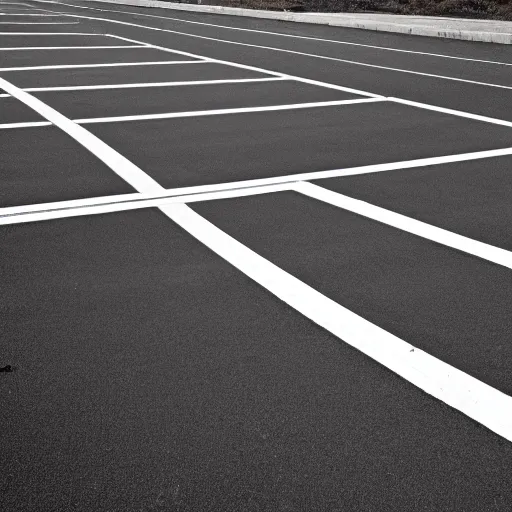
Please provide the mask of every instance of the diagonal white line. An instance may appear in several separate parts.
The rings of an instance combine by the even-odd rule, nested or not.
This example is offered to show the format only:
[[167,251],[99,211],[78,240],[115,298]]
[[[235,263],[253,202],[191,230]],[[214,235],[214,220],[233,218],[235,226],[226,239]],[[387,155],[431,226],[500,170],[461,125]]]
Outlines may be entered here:
[[432,241],[472,255],[502,266],[512,269],[512,252],[457,234],[391,211],[329,190],[308,182],[299,182],[292,185],[293,190],[315,199],[383,223]]

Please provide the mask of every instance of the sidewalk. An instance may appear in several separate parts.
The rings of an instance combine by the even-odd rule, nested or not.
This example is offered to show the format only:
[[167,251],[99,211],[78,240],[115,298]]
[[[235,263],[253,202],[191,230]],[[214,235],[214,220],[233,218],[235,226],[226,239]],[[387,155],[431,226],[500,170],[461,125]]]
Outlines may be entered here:
[[469,20],[465,19],[381,14],[349,13],[303,13],[281,12],[203,5],[175,3],[152,0],[95,0],[101,2],[126,5],[152,7],[198,12],[251,17],[328,25],[416,35],[506,44],[512,44],[512,22],[489,20]]

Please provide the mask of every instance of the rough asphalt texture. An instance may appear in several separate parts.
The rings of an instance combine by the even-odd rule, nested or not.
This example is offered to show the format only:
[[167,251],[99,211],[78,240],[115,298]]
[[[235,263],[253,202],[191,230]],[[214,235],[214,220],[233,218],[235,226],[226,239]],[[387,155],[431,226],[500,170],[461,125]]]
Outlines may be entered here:
[[[511,499],[512,444],[432,398],[302,317],[189,236],[156,209],[141,210],[0,227],[1,337],[0,366],[12,365],[16,371],[0,373],[0,509],[8,511],[349,511],[509,511]],[[193,209],[244,244],[354,312],[507,394],[511,394],[512,285],[509,270],[294,193],[275,194],[192,204]],[[391,103],[183,119],[84,125],[166,187],[208,184],[508,147],[512,146],[512,129]],[[78,25],[1,25],[0,32],[84,32],[98,35],[43,36],[0,35],[0,46],[120,45],[109,33],[161,46],[391,96],[512,120],[512,90],[370,67],[81,18]],[[511,156],[478,161],[315,181],[318,185],[510,250]],[[0,130],[1,207],[135,192],[95,157],[53,126]],[[96,117],[351,99],[356,95],[290,81],[247,84],[162,88],[33,93],[68,117]],[[512,87],[512,67],[246,32],[160,19],[28,2],[35,6],[224,39]],[[81,2],[88,7],[156,14],[195,21],[501,62],[512,63],[509,47],[266,21]],[[266,77],[262,73],[210,63],[200,64],[9,72],[0,75],[21,87],[37,87]],[[168,52],[111,49],[44,52],[3,52],[1,67],[111,61],[132,62],[144,52],[154,60],[179,58]],[[0,98],[1,124],[42,119],[11,98]]]

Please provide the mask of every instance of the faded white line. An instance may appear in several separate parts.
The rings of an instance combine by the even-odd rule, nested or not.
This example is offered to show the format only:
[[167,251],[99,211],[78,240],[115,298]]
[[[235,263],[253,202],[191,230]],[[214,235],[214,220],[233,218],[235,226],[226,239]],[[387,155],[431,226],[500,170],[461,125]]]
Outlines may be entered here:
[[66,16],[84,19],[90,19],[125,25],[133,26],[146,29],[171,33],[197,38],[230,44],[282,52],[292,54],[316,58],[378,69],[430,77],[485,86],[512,90],[512,86],[508,86],[465,79],[402,69],[383,66],[357,61],[303,52],[261,45],[257,45],[198,35],[173,30],[147,26],[143,25],[115,20],[71,14],[66,14]]
[[385,99],[375,98],[365,98],[363,99],[345,100],[321,102],[279,105],[255,107],[248,107],[197,111],[177,112],[154,114],[145,114],[126,116],[121,116],[94,118],[74,119],[74,122],[81,124],[104,123],[120,122],[182,118],[221,115],[275,111],[306,109],[323,107],[340,106],[364,103],[371,103],[385,101]]
[[25,51],[52,50],[74,50],[91,49],[95,50],[102,49],[127,49],[142,48],[146,48],[145,46],[137,45],[108,45],[106,46],[49,46],[27,47],[8,47],[0,48],[0,51],[20,51],[27,50]]
[[512,269],[512,253],[508,251],[434,226],[371,204],[360,200],[354,199],[342,194],[337,193],[308,182],[299,182],[292,185],[293,190],[315,199],[352,212],[435,242],[503,266]]
[[0,68],[0,72],[23,71],[42,70],[65,69],[91,68],[108,67],[152,66],[157,65],[166,65],[189,64],[198,64],[209,63],[205,60],[201,61],[167,61],[143,62],[123,63],[125,62],[113,63],[87,64],[52,65],[42,66],[17,67]]
[[317,41],[342,45],[361,47],[378,50],[429,56],[435,57],[497,65],[512,66],[512,63],[455,56],[443,54],[416,51],[358,43],[316,37],[295,35],[271,31],[260,30],[228,26],[210,23],[200,22],[167,16],[161,16],[135,12],[88,7],[59,2],[50,2],[60,5],[103,12],[108,12],[135,15],[145,17],[164,19],[185,23],[204,26],[209,26],[229,30],[253,33],[284,37],[296,39]]
[[109,35],[91,33],[71,32],[11,32],[0,32],[0,35],[13,36],[32,36],[36,37],[39,36],[84,36],[105,37],[113,37]]
[[111,148],[100,139],[82,127],[78,125],[30,94],[20,89],[0,76],[0,88],[4,90],[37,112],[43,117],[65,132],[93,154],[126,181],[131,184],[136,183],[136,189],[141,192],[154,192],[157,190],[165,190],[159,184],[130,161]]

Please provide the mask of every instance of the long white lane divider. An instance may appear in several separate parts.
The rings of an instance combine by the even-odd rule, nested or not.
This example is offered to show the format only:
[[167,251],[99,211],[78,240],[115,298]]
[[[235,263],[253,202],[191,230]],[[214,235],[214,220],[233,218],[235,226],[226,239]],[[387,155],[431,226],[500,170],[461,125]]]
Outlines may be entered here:
[[[163,213],[197,239],[249,277],[293,308],[343,341],[359,350],[424,391],[480,423],[507,440],[512,442],[512,398],[422,351],[336,303],[243,245],[183,204],[174,204],[160,207]],[[92,134],[28,93],[0,78],[0,87],[41,114],[85,147],[140,192],[157,193],[164,189],[140,169]]]

